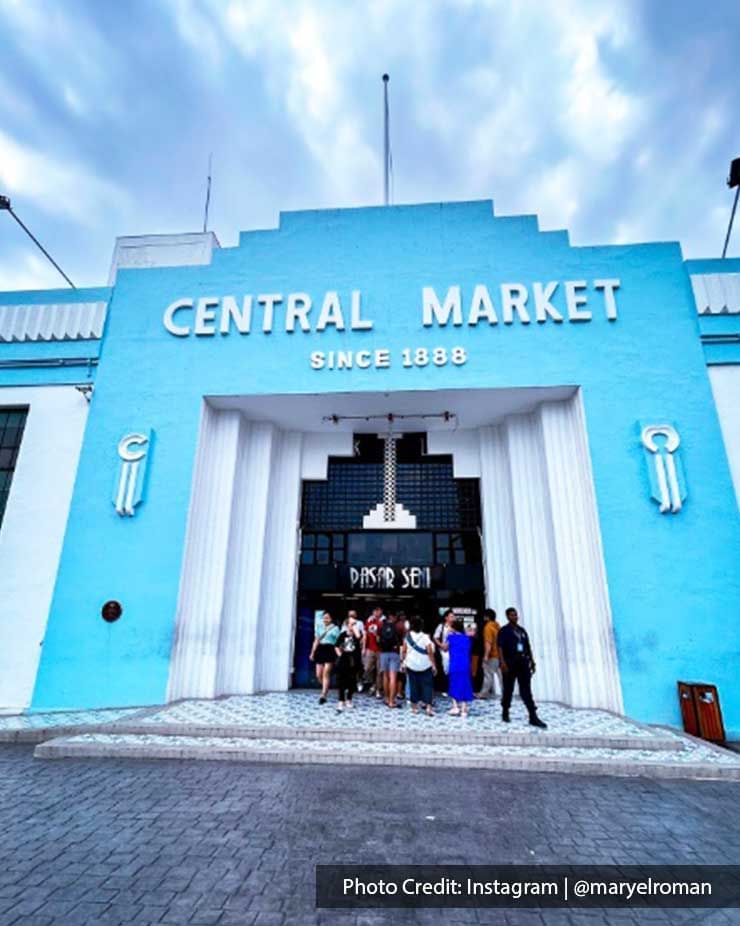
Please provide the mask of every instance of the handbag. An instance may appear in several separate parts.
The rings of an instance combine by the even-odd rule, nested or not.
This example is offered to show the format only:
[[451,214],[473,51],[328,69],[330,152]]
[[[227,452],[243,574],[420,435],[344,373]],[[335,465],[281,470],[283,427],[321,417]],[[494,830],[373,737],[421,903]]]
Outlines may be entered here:
[[426,648],[422,647],[415,643],[411,636],[411,631],[407,636],[407,641],[415,651],[423,655],[428,655]]

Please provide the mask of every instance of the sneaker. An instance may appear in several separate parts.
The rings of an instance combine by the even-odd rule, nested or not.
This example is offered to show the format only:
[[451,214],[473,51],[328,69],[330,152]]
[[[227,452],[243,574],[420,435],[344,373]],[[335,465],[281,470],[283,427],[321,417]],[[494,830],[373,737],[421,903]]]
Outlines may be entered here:
[[529,724],[538,728],[547,729],[547,724],[543,721],[536,715],[529,719]]
[[336,710],[339,714],[343,712],[345,707],[344,702],[339,702],[337,705]]
[[376,691],[375,695],[377,699],[382,700],[383,698],[383,694],[380,692]]
[[350,700],[346,702],[346,709],[349,710],[353,708],[353,702]]
[[504,712],[502,715],[502,722],[506,723],[510,723],[510,718],[508,713]]
[[357,689],[358,691],[358,693],[362,693],[364,688],[363,684],[362,683],[358,683]]
[[322,705],[326,703],[327,699],[326,697],[322,696],[320,697],[319,698],[319,704]]

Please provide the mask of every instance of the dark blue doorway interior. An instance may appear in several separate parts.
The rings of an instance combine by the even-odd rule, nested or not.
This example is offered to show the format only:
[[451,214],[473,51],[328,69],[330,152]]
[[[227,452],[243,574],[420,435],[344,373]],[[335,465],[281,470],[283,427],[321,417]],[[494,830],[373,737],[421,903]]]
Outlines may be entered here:
[[416,519],[416,530],[363,530],[363,518],[384,498],[384,441],[374,434],[355,435],[354,457],[329,458],[327,479],[303,482],[301,518],[301,542],[293,672],[293,687],[315,686],[314,664],[309,660],[317,618],[326,609],[340,625],[351,608],[355,610],[364,622],[378,603],[386,613],[405,611],[408,616],[419,614],[430,632],[437,624],[441,609],[449,607],[483,608],[484,588],[481,549],[480,491],[477,478],[455,478],[452,457],[427,454],[426,435],[417,433],[398,436],[395,484],[398,500]]

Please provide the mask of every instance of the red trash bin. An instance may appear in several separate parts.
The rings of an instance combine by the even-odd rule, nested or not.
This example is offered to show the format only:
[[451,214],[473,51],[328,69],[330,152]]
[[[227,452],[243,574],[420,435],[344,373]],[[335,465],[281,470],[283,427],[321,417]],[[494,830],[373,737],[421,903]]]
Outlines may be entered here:
[[712,742],[725,742],[725,733],[717,687],[710,684],[678,681],[678,693],[684,731],[690,734]]

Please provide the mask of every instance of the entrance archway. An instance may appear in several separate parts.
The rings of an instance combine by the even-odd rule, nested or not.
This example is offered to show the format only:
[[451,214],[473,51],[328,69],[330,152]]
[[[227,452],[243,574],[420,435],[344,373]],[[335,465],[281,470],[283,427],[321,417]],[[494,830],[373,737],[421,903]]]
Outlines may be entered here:
[[[357,419],[367,418],[363,433],[377,434],[379,416],[398,413],[408,434],[426,431],[426,456],[447,458],[455,484],[473,479],[480,488],[479,503],[485,602],[500,613],[515,604],[534,642],[538,660],[537,697],[577,706],[623,709],[583,407],[579,391],[574,386],[549,388],[209,398],[203,405],[171,663],[168,699],[286,689],[290,687],[297,615],[301,545],[302,484],[328,481],[330,458],[354,459]],[[379,499],[377,477],[372,494],[376,509],[374,523],[396,507]],[[421,502],[405,495],[399,482],[397,502],[412,513]]]

